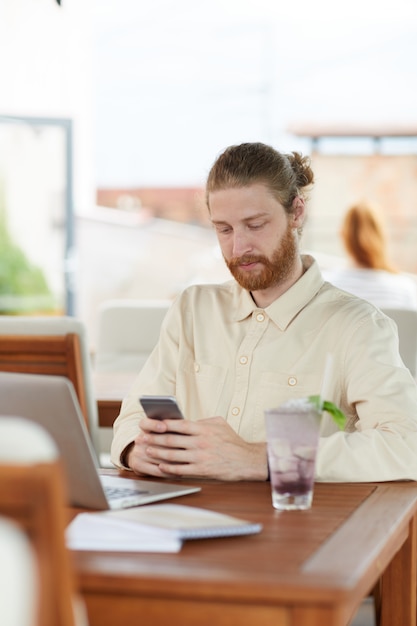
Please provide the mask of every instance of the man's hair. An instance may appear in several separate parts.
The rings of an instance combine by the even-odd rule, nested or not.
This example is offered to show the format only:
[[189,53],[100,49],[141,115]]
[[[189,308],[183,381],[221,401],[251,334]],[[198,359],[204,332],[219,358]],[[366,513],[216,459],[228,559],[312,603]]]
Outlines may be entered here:
[[342,226],[341,234],[345,247],[347,251],[360,267],[374,269],[381,269],[395,273],[396,269],[391,264],[388,259],[386,234],[382,214],[378,212],[376,207],[365,202],[353,205],[349,208],[345,215]]
[[230,146],[216,159],[208,175],[206,186],[206,202],[209,210],[209,194],[213,191],[245,187],[258,183],[264,184],[288,213],[292,213],[292,203],[297,196],[305,196],[304,190],[314,182],[314,176],[309,159],[296,152],[284,154],[263,143],[242,143],[244,144]]

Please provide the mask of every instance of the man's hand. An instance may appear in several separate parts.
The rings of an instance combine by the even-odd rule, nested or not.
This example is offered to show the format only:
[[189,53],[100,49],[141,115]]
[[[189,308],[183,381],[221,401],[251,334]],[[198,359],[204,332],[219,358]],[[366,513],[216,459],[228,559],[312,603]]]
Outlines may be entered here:
[[212,417],[193,422],[188,420],[159,420],[143,418],[140,423],[141,431],[127,457],[128,466],[138,474],[145,474],[157,477],[171,477],[176,476],[209,478],[223,480],[266,480],[268,475],[266,449],[266,443],[247,443],[220,417]]

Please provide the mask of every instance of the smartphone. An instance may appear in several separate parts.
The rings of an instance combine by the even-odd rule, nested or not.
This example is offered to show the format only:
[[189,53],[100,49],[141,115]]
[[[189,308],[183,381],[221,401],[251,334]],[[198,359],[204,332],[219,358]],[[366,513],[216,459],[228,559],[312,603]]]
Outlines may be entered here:
[[141,396],[139,400],[147,416],[150,418],[163,420],[164,419],[182,419],[184,418],[174,396],[159,396]]

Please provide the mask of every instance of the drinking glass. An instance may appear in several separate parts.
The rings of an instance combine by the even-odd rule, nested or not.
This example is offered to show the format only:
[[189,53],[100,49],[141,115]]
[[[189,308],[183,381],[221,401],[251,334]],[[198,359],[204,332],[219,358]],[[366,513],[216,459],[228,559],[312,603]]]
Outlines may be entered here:
[[316,406],[306,398],[291,400],[276,408],[265,410],[268,460],[270,475],[273,507],[279,510],[302,510],[310,508],[312,504],[313,494],[316,456],[318,447],[321,415]]

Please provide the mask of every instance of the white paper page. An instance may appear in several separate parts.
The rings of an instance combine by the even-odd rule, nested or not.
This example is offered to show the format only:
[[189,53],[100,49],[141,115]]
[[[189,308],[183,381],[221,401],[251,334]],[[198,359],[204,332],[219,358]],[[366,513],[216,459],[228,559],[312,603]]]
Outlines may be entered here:
[[182,541],[174,534],[149,527],[139,527],[135,524],[121,520],[116,520],[93,513],[81,513],[71,522],[66,531],[66,542],[69,549],[76,550],[122,551],[137,552],[179,552],[182,546]]

